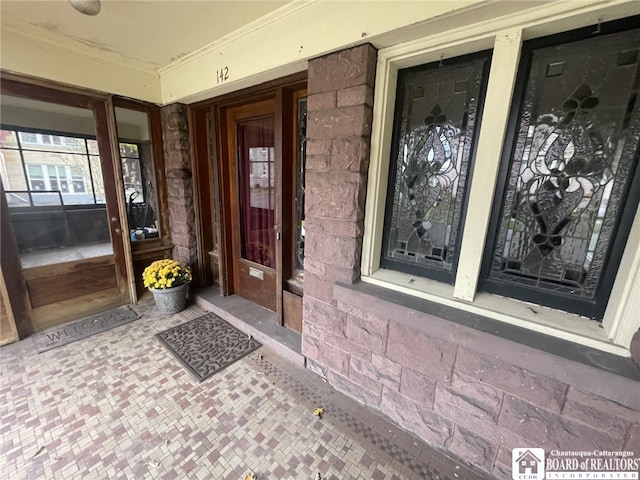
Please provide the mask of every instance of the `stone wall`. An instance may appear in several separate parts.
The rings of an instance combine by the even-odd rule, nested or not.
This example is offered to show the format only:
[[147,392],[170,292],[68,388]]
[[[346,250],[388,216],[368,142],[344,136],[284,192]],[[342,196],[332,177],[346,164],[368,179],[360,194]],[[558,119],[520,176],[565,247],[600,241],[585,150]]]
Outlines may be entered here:
[[343,356],[340,362],[335,361],[336,355],[314,361],[316,367],[333,385],[370,406],[379,409],[399,424],[432,444],[452,452],[501,478],[511,479],[511,449],[521,447],[540,447],[548,450],[631,450],[640,458],[640,385],[637,381],[566,359],[385,300],[375,293],[364,293],[338,285],[334,289],[335,310],[332,317],[340,329],[319,332],[323,327],[316,325],[310,329],[339,349]]
[[173,258],[190,265],[195,265],[197,261],[197,244],[196,239],[192,173],[187,110],[187,106],[182,104],[172,104],[162,108],[161,112],[165,161],[165,170],[167,186],[171,239],[174,245]]
[[305,288],[302,345],[308,368],[323,376],[335,387],[387,416],[433,445],[450,451],[501,478],[511,479],[511,448],[537,447],[565,450],[632,450],[640,457],[640,389],[639,382],[574,362],[396,304],[382,301],[374,295],[358,294],[343,285],[353,284],[359,277],[372,111],[372,91],[375,68],[375,50],[369,44],[321,57],[309,62],[306,201],[307,241],[305,256]]

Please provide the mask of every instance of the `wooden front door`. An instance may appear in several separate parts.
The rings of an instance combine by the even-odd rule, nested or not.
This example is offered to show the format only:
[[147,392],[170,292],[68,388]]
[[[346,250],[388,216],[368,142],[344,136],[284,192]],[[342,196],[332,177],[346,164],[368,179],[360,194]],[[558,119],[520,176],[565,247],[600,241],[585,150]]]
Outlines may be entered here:
[[226,97],[215,104],[207,103],[193,109],[195,171],[193,176],[199,179],[196,190],[200,230],[199,251],[211,256],[209,282],[214,275],[223,295],[237,294],[274,311],[278,323],[298,332],[302,331],[302,301],[304,277],[304,174],[306,107],[306,81],[299,75],[267,88],[259,88]]
[[229,171],[229,204],[232,221],[232,232],[234,283],[236,293],[253,301],[271,310],[276,311],[276,274],[279,234],[276,230],[276,164],[278,160],[275,150],[275,101],[271,99],[227,109],[226,113],[228,161]]
[[110,135],[109,114],[111,107],[108,99],[2,79],[2,153],[4,194],[2,228],[13,233],[15,240],[14,253],[21,261],[10,270],[2,272],[5,278],[12,278],[20,272],[22,293],[31,321],[28,330],[39,330],[128,303],[130,296],[124,238],[126,234],[126,219],[118,200],[121,187],[116,179],[121,175]]
[[[205,218],[200,219],[204,242],[199,249],[214,252],[221,290],[224,295],[238,294],[275,312],[278,324],[299,332],[302,328],[303,264],[304,248],[304,128],[306,116],[306,84],[299,80],[247,96],[234,96],[215,106],[205,105],[192,111],[196,140],[195,145],[196,173],[215,179],[210,202],[204,194],[208,189],[199,183],[199,212],[212,212],[213,221],[207,223]],[[211,174],[207,173],[209,149],[205,140],[210,125],[209,118],[214,118],[215,160]]]

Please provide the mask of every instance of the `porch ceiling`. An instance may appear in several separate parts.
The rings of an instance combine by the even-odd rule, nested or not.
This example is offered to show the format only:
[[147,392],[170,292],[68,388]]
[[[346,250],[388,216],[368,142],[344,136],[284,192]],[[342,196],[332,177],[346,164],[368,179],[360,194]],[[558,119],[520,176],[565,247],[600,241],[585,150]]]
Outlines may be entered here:
[[211,0],[207,1],[181,0],[152,0],[148,1],[128,0],[102,0],[101,12],[95,16],[85,16],[74,10],[66,0],[33,1],[27,0],[0,0],[0,26],[3,31],[14,31],[41,41],[48,42],[117,63],[146,71],[155,72],[190,53],[221,40],[227,35],[256,21],[273,11],[286,5],[291,0]]

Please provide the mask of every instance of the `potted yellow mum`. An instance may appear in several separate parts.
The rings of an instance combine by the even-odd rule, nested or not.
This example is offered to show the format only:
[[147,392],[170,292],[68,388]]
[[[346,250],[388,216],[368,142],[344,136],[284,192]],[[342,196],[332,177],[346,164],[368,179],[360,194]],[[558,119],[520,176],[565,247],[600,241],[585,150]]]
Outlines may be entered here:
[[164,314],[170,314],[177,313],[185,308],[186,302],[188,285],[192,279],[192,272],[190,267],[180,262],[170,259],[165,259],[152,262],[143,272],[143,278],[144,284],[154,296],[156,304],[160,312]]

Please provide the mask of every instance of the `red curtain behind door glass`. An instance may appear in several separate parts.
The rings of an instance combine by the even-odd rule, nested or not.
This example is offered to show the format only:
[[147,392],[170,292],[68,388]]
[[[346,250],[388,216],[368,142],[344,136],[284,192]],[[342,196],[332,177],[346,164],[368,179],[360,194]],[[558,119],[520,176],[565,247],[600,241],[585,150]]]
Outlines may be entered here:
[[275,267],[275,238],[274,229],[275,189],[274,176],[275,172],[274,153],[274,117],[268,117],[237,122],[237,149],[239,157],[241,230],[241,238],[242,258],[271,268]]

